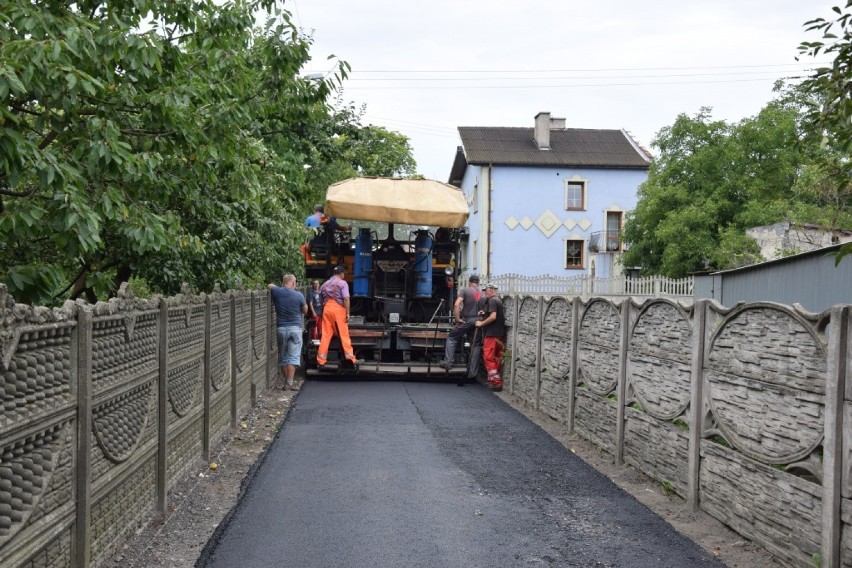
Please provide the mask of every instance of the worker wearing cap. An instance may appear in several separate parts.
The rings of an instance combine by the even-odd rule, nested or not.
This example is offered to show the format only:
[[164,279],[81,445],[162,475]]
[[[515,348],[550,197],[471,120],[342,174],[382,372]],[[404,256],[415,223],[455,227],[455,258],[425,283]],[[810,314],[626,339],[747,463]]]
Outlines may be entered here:
[[484,345],[483,350],[485,366],[488,374],[488,385],[491,390],[496,391],[502,390],[503,381],[500,374],[501,370],[503,352],[505,347],[506,339],[506,329],[504,312],[501,300],[497,295],[497,285],[488,283],[485,290],[486,297],[480,314],[484,319],[475,322],[475,326],[480,329],[484,336]]
[[344,279],[346,271],[345,266],[337,266],[333,272],[333,276],[321,286],[320,293],[322,304],[322,326],[321,339],[317,354],[317,363],[319,368],[324,367],[328,359],[328,352],[331,340],[335,333],[339,336],[345,359],[349,360],[356,368],[364,361],[356,359],[349,334],[348,323],[350,316],[350,297],[348,284]]
[[[463,337],[471,338],[474,333],[474,327],[479,309],[478,305],[482,295],[479,289],[480,279],[478,275],[472,273],[468,279],[468,286],[460,289],[453,306],[454,327],[448,334],[445,344],[445,351],[443,359],[437,364],[447,370],[452,369],[456,349],[458,344]],[[471,348],[471,357],[468,372],[469,378],[474,378],[478,372],[481,347],[481,338],[474,336]]]

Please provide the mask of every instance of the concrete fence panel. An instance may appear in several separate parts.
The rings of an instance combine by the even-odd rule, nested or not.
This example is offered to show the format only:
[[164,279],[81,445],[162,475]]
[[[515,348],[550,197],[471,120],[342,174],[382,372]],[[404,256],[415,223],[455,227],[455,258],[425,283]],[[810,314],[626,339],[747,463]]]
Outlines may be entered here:
[[580,320],[577,333],[576,364],[576,405],[574,417],[574,426],[579,433],[597,445],[612,453],[616,454],[617,394],[621,332],[621,312],[619,306],[606,299],[594,299],[582,305]]
[[553,418],[567,423],[573,393],[571,386],[571,345],[573,334],[573,307],[571,301],[557,296],[545,303],[542,326],[540,388],[539,399],[539,409]]
[[90,403],[91,421],[88,428],[88,455],[80,455],[87,463],[79,471],[88,473],[87,501],[91,502],[90,528],[91,560],[97,562],[113,553],[130,533],[153,512],[157,495],[159,342],[159,300],[150,301],[124,297],[94,305],[93,317],[79,320],[89,322],[87,333],[91,333],[91,374],[87,389],[90,395],[80,406],[85,409]]
[[[209,296],[210,325],[209,384],[208,404],[209,412],[208,439],[219,439],[228,429],[231,425],[230,414],[230,400],[233,393],[231,379],[233,353],[231,343],[231,324],[232,320],[230,295],[217,292]],[[206,452],[209,458],[209,447]]]
[[[520,297],[518,343],[526,346],[526,359],[517,355],[512,380],[518,383],[517,394],[613,455],[616,462],[627,461],[746,537],[763,546],[788,566],[852,566],[852,351],[850,305],[817,314],[794,307],[765,302],[738,305],[730,309],[706,300],[694,304],[663,300],[612,302],[604,298],[553,297],[537,312],[530,297]],[[540,337],[537,398],[533,398],[533,358],[536,327]],[[541,326],[533,325],[535,313],[541,313]]]
[[540,333],[540,299],[531,297],[522,297],[519,301],[515,325],[515,346],[513,350],[514,370],[514,379],[512,383],[512,392],[531,406],[535,407],[538,395],[538,360]]
[[254,406],[258,392],[266,389],[268,377],[267,356],[269,336],[269,315],[270,303],[268,302],[269,294],[265,291],[256,291],[252,293],[252,304],[253,308],[252,319],[252,370],[251,405]]
[[821,517],[822,444],[825,428],[825,406],[827,363],[826,340],[822,332],[824,317],[768,302],[739,306],[732,310],[714,309],[710,317],[719,322],[707,344],[704,370],[706,411],[702,428],[700,486],[700,506],[745,536],[760,543],[778,557],[793,565],[804,566],[813,565],[813,555],[821,553]]
[[236,416],[241,415],[251,406],[253,350],[252,340],[253,322],[252,318],[254,310],[252,292],[248,291],[235,293],[234,302],[235,316],[236,368],[235,385],[235,406],[233,410],[234,420]]
[[4,410],[0,418],[0,552],[0,566],[28,565],[57,566],[72,566],[76,531],[76,512],[74,500],[77,493],[75,472],[78,436],[77,403],[80,359],[77,352],[80,341],[76,305],[69,303],[61,309],[32,308],[17,304],[0,285],[0,392]]
[[166,376],[166,403],[163,407],[165,412],[166,470],[166,487],[170,488],[191,468],[197,464],[197,460],[203,455],[203,379],[205,372],[204,350],[206,297],[191,295],[188,291],[167,300],[167,334],[165,345],[167,350],[168,366]]
[[688,439],[692,346],[692,307],[684,307],[668,300],[654,300],[635,307],[636,319],[632,323],[627,352],[627,381],[624,452],[625,461],[668,486],[683,497],[687,496],[689,477]]
[[[187,288],[173,298],[136,299],[125,284],[116,298],[92,306],[82,302],[68,302],[60,309],[35,308],[15,303],[0,284],[0,396],[4,405],[0,421],[0,565],[7,567],[97,566],[110,556],[130,534],[154,514],[165,510],[169,493],[186,472],[209,456],[210,448],[236,421],[237,408],[244,412],[250,407],[252,380],[265,389],[275,365],[270,338],[269,302],[265,291],[192,295]],[[237,345],[243,348],[239,382]],[[258,339],[258,349],[252,347],[252,331]],[[245,332],[244,338],[237,337],[237,328]],[[253,319],[253,304],[260,313]]]

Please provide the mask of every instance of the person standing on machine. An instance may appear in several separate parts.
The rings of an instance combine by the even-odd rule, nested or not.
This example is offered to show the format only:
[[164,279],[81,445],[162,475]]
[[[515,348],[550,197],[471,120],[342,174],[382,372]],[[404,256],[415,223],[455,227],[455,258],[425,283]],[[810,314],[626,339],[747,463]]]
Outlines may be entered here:
[[310,339],[319,339],[321,334],[322,319],[322,303],[320,291],[320,284],[318,280],[312,280],[310,289],[307,293],[308,306],[312,327],[309,323]]

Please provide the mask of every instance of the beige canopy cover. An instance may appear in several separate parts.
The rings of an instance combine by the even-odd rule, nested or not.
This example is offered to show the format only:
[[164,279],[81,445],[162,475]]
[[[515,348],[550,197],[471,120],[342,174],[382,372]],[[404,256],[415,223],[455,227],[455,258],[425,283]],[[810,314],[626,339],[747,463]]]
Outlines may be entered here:
[[419,179],[381,178],[364,177],[349,179],[332,185],[327,189],[325,213],[335,218],[455,228],[463,227],[469,215],[467,203],[460,189],[451,185],[431,180]]

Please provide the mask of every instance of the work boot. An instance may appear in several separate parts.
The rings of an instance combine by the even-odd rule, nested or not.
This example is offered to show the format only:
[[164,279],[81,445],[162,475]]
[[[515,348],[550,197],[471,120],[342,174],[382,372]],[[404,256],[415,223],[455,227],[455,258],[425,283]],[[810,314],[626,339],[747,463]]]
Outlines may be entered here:
[[502,390],[503,384],[503,380],[499,377],[489,379],[488,386],[491,391],[498,392]]
[[356,370],[366,361],[364,359],[355,359],[350,361]]
[[440,360],[442,361],[438,362],[438,366],[448,371],[452,369],[453,365],[453,363],[449,361],[445,360]]

